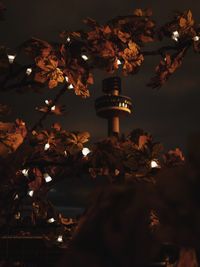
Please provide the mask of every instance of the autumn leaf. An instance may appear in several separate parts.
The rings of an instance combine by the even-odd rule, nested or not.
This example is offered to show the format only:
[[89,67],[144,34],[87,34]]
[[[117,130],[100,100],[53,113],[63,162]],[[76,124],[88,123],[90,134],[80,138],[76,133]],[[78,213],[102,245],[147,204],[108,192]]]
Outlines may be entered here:
[[168,166],[172,166],[170,167],[181,165],[184,163],[185,159],[185,158],[182,152],[179,148],[174,149],[176,150],[171,150],[167,153],[163,155],[164,161],[164,163]]
[[155,40],[150,36],[149,36],[141,34],[139,37],[140,40],[144,43],[152,42]]
[[138,144],[138,148],[141,149],[145,146],[146,146],[146,145],[151,139],[151,137],[147,135],[142,135],[140,136],[139,137]]
[[95,20],[90,18],[87,18],[83,20],[83,23],[93,28],[94,27],[98,26],[98,24]]
[[105,43],[103,43],[102,48],[101,52],[100,50],[100,55],[105,58],[108,57],[114,57],[115,55],[115,47],[113,43],[109,41],[105,41]]
[[124,43],[126,43],[130,40],[130,36],[131,37],[129,33],[123,32],[120,30],[118,32],[117,30],[117,35],[120,40]]
[[53,50],[53,49],[52,45],[45,41],[37,38],[31,38],[25,42],[20,46],[27,54],[35,59],[36,57],[40,56],[44,57],[48,57],[51,53]]
[[182,61],[185,54],[187,50],[187,47],[185,47],[173,55],[171,55],[167,54],[165,58],[161,60],[158,66],[157,65],[155,70],[156,72],[156,76],[152,78],[150,82],[147,85],[153,88],[156,88],[162,86],[177,69],[182,65]]
[[62,128],[60,123],[55,123],[52,125],[52,129],[54,129],[59,132],[59,130],[60,132]]
[[11,153],[12,153],[22,144],[27,133],[25,123],[20,120],[17,120],[16,123],[8,123],[0,122],[0,157],[6,157]]
[[143,12],[142,9],[135,9],[133,13],[134,15],[139,17],[143,16]]
[[42,83],[44,83],[48,81],[48,86],[50,89],[55,88],[58,84],[59,83],[63,83],[64,81],[64,77],[63,73],[59,67],[58,69],[58,60],[55,56],[51,56],[43,58],[42,56],[35,58],[36,64],[41,70],[42,71],[36,72],[35,77],[35,81]]
[[183,28],[192,27],[194,24],[194,22],[191,10],[189,10],[183,14],[184,15],[180,17],[179,22],[180,27]]
[[110,34],[112,32],[110,27],[108,25],[104,27],[103,30],[104,34]]

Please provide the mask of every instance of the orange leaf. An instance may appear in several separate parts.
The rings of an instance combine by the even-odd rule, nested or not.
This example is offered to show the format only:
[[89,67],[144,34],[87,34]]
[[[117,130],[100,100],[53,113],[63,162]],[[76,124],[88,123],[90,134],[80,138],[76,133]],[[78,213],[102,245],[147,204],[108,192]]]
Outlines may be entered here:
[[140,16],[138,17],[143,16],[143,13],[142,9],[135,9],[133,13],[135,16]]

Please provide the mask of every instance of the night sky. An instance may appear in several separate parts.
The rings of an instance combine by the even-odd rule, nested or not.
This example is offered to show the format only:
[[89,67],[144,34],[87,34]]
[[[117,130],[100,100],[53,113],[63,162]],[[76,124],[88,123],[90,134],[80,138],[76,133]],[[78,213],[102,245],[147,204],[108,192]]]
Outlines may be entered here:
[[[185,150],[187,137],[192,133],[200,131],[199,117],[200,113],[200,93],[199,89],[200,79],[199,68],[200,70],[200,56],[191,52],[185,58],[182,68],[159,90],[152,90],[145,85],[153,75],[154,67],[159,61],[159,57],[148,57],[140,71],[137,75],[122,79],[122,84],[123,94],[132,97],[133,103],[133,114],[128,118],[121,120],[121,132],[128,132],[134,128],[142,128],[153,134],[156,140],[162,142],[167,149],[175,147],[180,147]],[[77,30],[83,27],[82,20],[86,17],[94,18],[102,24],[114,16],[131,14],[134,8],[139,8],[152,7],[154,14],[154,18],[160,23],[165,22],[170,19],[174,11],[179,10],[183,11],[190,8],[193,12],[195,19],[200,22],[200,4],[199,0],[191,1],[186,0],[160,1],[152,1],[149,5],[149,1],[111,0],[103,0],[99,1],[91,0],[55,0],[19,0],[15,1],[11,0],[5,0],[4,3],[7,8],[4,21],[0,23],[0,44],[13,48],[31,37],[36,37],[52,41],[58,40],[58,34],[63,30]],[[95,71],[95,83],[91,88],[91,98],[84,100],[72,94],[72,92],[67,92],[61,102],[67,106],[67,114],[63,117],[59,119],[65,129],[85,131],[86,130],[90,132],[93,140],[105,137],[107,133],[107,125],[105,120],[96,117],[94,106],[94,99],[101,95],[101,80],[107,77],[107,74],[101,71]],[[9,92],[0,95],[1,99],[1,103],[10,103],[13,108],[13,113],[9,119],[13,119],[19,117],[26,121],[28,125],[32,125],[40,115],[34,110],[35,106],[43,104],[43,101],[56,92],[56,90],[42,94],[29,93],[21,95]],[[54,117],[48,120],[48,123],[58,119]]]

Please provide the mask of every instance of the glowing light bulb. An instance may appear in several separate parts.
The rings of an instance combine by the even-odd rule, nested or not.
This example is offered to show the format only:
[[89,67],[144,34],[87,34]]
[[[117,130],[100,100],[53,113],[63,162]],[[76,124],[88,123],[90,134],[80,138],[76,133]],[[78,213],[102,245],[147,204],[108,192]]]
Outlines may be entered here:
[[69,82],[69,79],[66,75],[65,77],[65,81],[68,82]]
[[65,157],[66,156],[68,155],[68,154],[66,150],[64,152]]
[[194,36],[196,37],[193,37],[194,42],[195,41],[199,41],[200,37],[198,36]]
[[19,220],[21,216],[20,212],[18,212],[14,215],[16,220]]
[[26,73],[28,76],[32,73],[32,68],[27,68]]
[[88,59],[87,55],[84,54],[81,56],[83,60],[87,61],[89,58]]
[[54,223],[56,220],[54,218],[50,218],[50,220],[49,218],[47,222],[50,223]]
[[118,58],[117,61],[117,65],[121,65],[122,63]]
[[22,173],[25,177],[29,177],[28,176],[29,169],[24,169],[23,168]]
[[17,193],[14,198],[14,200],[15,200],[19,199],[19,195]]
[[86,147],[85,146],[82,150],[82,152],[83,156],[87,156],[91,151]]
[[66,41],[69,42],[71,41],[70,37],[67,37]]
[[63,242],[63,236],[61,235],[59,235],[57,239],[57,242]]
[[68,87],[68,89],[73,89],[74,88],[72,84],[71,83]]
[[151,168],[160,168],[160,167],[157,161],[156,160],[152,160],[150,164],[151,166]]
[[51,107],[51,111],[55,111],[56,107],[55,105]]
[[45,100],[45,104],[48,105],[50,104],[50,101],[49,100]]
[[47,184],[48,183],[52,181],[52,180],[51,176],[47,173],[45,173],[44,176],[44,178]]
[[46,151],[50,148],[50,144],[48,143],[46,143],[44,147],[45,152]]
[[33,190],[29,190],[28,193],[29,196],[32,197],[33,197],[34,191]]
[[178,31],[174,31],[172,34],[172,39],[176,41],[177,43],[179,36],[180,38],[180,36]]
[[10,64],[14,64],[13,63],[16,57],[16,55],[12,54],[8,54],[8,59]]

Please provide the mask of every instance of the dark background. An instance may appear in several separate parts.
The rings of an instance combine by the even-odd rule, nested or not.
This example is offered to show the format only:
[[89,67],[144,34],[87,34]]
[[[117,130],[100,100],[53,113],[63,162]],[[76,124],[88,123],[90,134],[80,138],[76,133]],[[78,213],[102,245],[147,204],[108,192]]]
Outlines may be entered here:
[[[153,134],[156,140],[162,142],[166,149],[179,147],[186,151],[186,144],[188,137],[193,133],[200,131],[199,119],[200,111],[200,93],[199,89],[200,77],[200,55],[194,54],[191,50],[185,58],[182,68],[159,90],[152,90],[145,85],[153,75],[155,66],[159,61],[159,57],[148,57],[140,71],[136,76],[126,77],[122,78],[123,89],[123,93],[133,98],[133,114],[128,118],[121,120],[121,132],[128,132],[134,128],[142,128]],[[103,23],[115,16],[131,14],[135,8],[141,8],[152,7],[155,18],[159,25],[171,19],[175,10],[183,11],[191,8],[197,22],[200,21],[200,4],[199,0],[191,1],[185,0],[161,1],[135,1],[125,0],[121,1],[117,0],[103,0],[99,1],[91,0],[31,0],[5,0],[4,3],[7,8],[4,21],[0,23],[0,44],[13,48],[30,37],[36,37],[50,41],[58,40],[59,33],[63,30],[77,30],[83,27],[82,20],[86,17],[94,18],[99,22]],[[107,128],[106,121],[96,117],[94,107],[94,99],[101,95],[101,80],[107,76],[105,72],[96,71],[94,76],[95,80],[95,84],[91,87],[91,98],[84,100],[67,91],[61,102],[67,106],[67,113],[65,117],[59,118],[64,128],[71,130],[90,131],[93,141],[106,136],[107,132]],[[13,119],[19,117],[26,121],[28,125],[32,125],[38,119],[39,115],[34,110],[35,106],[43,103],[43,101],[56,92],[56,89],[40,95],[33,93],[29,93],[21,95],[11,92],[0,94],[0,103],[10,103],[13,108],[13,113],[9,119]],[[58,118],[48,119],[47,124]]]

